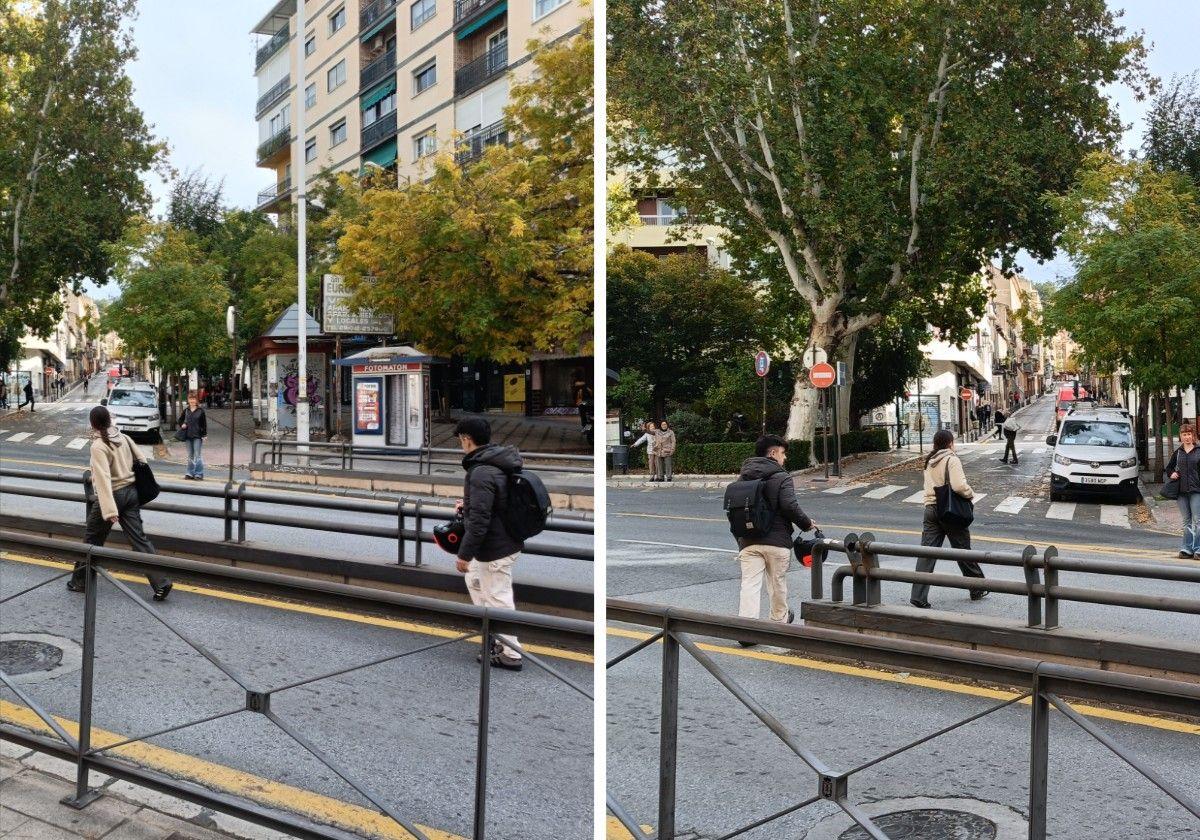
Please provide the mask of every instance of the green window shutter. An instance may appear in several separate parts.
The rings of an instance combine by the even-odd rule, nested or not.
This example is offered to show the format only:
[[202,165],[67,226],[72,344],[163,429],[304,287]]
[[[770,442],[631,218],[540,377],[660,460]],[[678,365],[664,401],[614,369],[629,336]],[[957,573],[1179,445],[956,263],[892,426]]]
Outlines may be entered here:
[[389,165],[395,161],[397,157],[397,140],[394,138],[373,149],[362,157],[363,164],[364,168],[369,163],[385,167]]
[[394,76],[382,84],[374,88],[366,95],[362,99],[360,103],[360,107],[363,111],[374,105],[395,91],[397,86],[395,77]]
[[457,40],[462,40],[499,16],[506,13],[507,7],[507,2],[502,2],[486,12],[480,17],[467,26],[456,35]]

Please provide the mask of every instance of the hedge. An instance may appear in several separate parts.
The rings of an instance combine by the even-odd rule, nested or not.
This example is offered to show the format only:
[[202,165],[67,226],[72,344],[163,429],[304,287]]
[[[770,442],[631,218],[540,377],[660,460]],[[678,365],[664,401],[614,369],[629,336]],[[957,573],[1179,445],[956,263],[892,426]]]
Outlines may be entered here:
[[[890,450],[891,446],[888,430],[879,428],[849,431],[841,434],[842,456],[866,452],[885,452]],[[824,439],[818,435],[814,442],[812,459],[814,463],[823,463],[822,459],[824,444]],[[831,460],[836,457],[835,443],[831,435],[828,442],[829,450],[829,456]]]
[[[745,459],[754,456],[754,443],[722,443],[678,443],[674,459],[673,469],[675,474],[696,474],[721,475],[738,474]],[[786,466],[789,471],[797,471],[811,465],[808,441],[790,441]],[[643,446],[630,451],[630,471],[646,469],[646,453]]]

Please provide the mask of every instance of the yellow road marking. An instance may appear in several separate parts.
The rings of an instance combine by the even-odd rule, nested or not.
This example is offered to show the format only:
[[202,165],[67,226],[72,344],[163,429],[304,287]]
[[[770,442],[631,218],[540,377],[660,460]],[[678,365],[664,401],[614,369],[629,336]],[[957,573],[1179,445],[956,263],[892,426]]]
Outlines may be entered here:
[[[174,586],[175,591],[186,592],[225,600],[328,618],[442,638],[452,638],[462,635],[461,631],[413,622],[359,614],[347,611],[287,602],[270,598],[223,591],[206,587],[179,583]],[[524,645],[532,653],[584,663],[594,663],[594,657],[588,654],[538,645]],[[20,563],[62,570],[70,568],[73,564],[67,562],[55,561],[4,551],[0,556]],[[116,573],[118,579],[128,582],[144,582],[144,576]]]
[[[60,467],[82,471],[87,468],[87,464],[75,463],[65,463],[35,460],[15,459],[0,455],[0,463],[8,463]],[[35,479],[25,479],[29,481]]]
[[[738,649],[707,643],[696,643],[700,649],[710,652],[813,670],[886,682],[920,686],[940,691],[986,698],[1001,701],[1013,699],[1023,693],[955,683],[930,677],[912,675],[904,676],[895,672],[874,670],[852,665],[823,661],[797,656],[744,649]],[[1192,735],[1200,735],[1200,725],[1186,722],[1086,705],[1075,705],[1075,710],[1086,716]],[[652,634],[609,626],[607,635],[639,641],[650,638]],[[1027,698],[1022,704],[1030,703]]]
[[[1066,550],[1085,551],[1103,554],[1110,554],[1126,557],[1132,556],[1169,562],[1174,558],[1164,557],[1165,551],[1151,549],[1106,547],[1107,546],[1055,542],[1054,545],[1061,551]],[[698,517],[616,511],[611,511],[610,515],[640,518],[704,522],[727,522],[723,517]],[[844,525],[835,523],[822,526],[829,529],[844,529],[848,532],[859,532],[868,531],[878,534],[890,534],[920,536],[922,532],[917,530],[895,529]],[[1000,537],[982,536],[972,533],[972,542],[992,543],[1024,547],[1031,543],[1027,540]]]
[[[634,835],[630,833],[618,819],[611,815],[607,815],[606,822],[606,840],[634,840]],[[652,826],[644,824],[639,826],[646,836],[650,836],[654,833]]]
[[[109,754],[166,775],[190,780],[207,788],[254,801],[264,806],[299,814],[317,823],[390,840],[416,840],[413,836],[388,817],[369,809],[183,754],[145,743],[133,743],[111,750]],[[55,737],[51,729],[34,713],[25,707],[0,700],[0,719],[34,732]],[[96,748],[118,743],[128,737],[93,727],[92,742]],[[432,840],[464,840],[456,834],[418,824],[418,828]],[[56,721],[73,737],[78,737],[79,727],[75,721],[56,716]]]

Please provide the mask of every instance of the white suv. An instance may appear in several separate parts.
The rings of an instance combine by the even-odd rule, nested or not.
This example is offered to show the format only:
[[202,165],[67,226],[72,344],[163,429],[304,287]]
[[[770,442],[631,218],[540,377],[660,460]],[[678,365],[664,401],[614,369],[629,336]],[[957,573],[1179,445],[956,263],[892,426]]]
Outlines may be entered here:
[[1055,448],[1051,468],[1051,501],[1060,500],[1067,493],[1094,493],[1118,495],[1130,503],[1138,499],[1138,468],[1133,429],[1127,413],[1117,409],[1078,409],[1068,413],[1060,423],[1058,434],[1047,437],[1047,444]]

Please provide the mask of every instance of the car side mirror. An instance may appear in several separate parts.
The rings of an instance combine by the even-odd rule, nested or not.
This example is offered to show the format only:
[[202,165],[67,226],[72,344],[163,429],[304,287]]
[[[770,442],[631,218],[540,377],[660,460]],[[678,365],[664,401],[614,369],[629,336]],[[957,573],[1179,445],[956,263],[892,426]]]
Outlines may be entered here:
[[1057,442],[1057,435],[1049,435],[1046,439],[1047,445],[1052,446],[1056,446]]
[[109,403],[107,398],[102,398],[100,402],[100,405],[105,406]]

